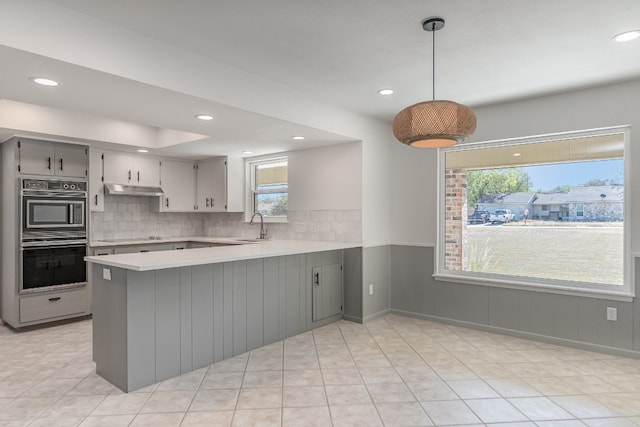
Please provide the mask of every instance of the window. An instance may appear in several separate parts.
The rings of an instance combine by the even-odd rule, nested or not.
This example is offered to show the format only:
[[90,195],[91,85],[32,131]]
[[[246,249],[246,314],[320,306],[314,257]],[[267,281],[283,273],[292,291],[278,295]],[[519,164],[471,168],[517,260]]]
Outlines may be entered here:
[[286,220],[288,208],[288,162],[287,158],[272,159],[250,162],[251,202],[252,212],[258,212],[262,214],[265,220]]
[[[580,294],[592,292],[625,298],[631,295],[627,241],[625,230],[625,146],[628,140],[629,128],[615,128],[496,142],[464,144],[440,150],[440,224],[436,275],[437,279],[511,287],[545,287]],[[473,214],[478,209],[493,212],[488,223],[473,220]],[[498,215],[505,210],[510,215]]]

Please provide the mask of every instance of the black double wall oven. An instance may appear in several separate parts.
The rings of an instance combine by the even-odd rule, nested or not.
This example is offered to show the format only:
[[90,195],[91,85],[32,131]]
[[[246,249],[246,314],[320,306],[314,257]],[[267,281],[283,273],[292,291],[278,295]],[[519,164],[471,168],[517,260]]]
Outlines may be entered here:
[[62,288],[84,286],[87,282],[87,270],[84,258],[87,253],[87,181],[47,179],[32,179],[22,178],[20,182],[20,206],[21,212],[20,237],[20,293],[30,293]]

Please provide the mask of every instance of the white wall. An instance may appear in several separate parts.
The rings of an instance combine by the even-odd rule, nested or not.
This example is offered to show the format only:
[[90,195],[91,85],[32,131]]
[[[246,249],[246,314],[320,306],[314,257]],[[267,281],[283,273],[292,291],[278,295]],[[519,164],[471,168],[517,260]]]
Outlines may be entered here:
[[318,149],[298,150],[287,153],[289,160],[289,190],[290,194],[289,209],[294,210],[333,210],[342,209],[349,210],[362,208],[362,201],[360,196],[362,192],[362,142],[335,145]]
[[[628,196],[626,202],[630,205],[632,222],[628,225],[631,229],[631,252],[640,252],[640,227],[635,225],[633,221],[640,209],[640,185],[633,185],[640,182],[640,150],[633,145],[639,143],[633,131],[635,127],[640,128],[640,80],[623,83],[485,107],[475,108],[479,127],[470,142],[511,138],[623,125],[632,125],[631,145],[626,154],[629,170],[628,181]],[[391,195],[393,208],[393,243],[435,244],[437,232],[437,150],[415,150],[408,147],[394,147],[393,151],[393,185]]]
[[437,196],[437,150],[422,149],[406,146],[398,142],[392,146],[392,191],[391,195],[392,217],[392,243],[398,244],[435,245],[437,234],[437,208],[436,204]]

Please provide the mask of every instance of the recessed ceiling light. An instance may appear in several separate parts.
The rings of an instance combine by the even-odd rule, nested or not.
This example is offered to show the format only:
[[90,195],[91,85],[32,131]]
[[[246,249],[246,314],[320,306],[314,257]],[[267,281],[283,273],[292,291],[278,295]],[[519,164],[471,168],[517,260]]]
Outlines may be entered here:
[[292,139],[297,140],[303,140],[306,138],[303,136],[293,136]]
[[254,153],[252,151],[244,150],[243,149],[242,154],[250,154]]
[[624,42],[633,40],[639,37],[640,37],[640,30],[631,30],[633,31],[629,31],[616,35],[614,38],[615,41],[620,42]]
[[514,158],[515,157],[517,157],[521,156],[521,153],[517,152],[515,153],[513,153]]
[[137,149],[137,152],[142,153],[147,153],[150,152],[146,149]]
[[60,83],[54,80],[48,79],[49,78],[37,77],[31,77],[30,80],[40,85],[53,87],[54,86],[58,86]]
[[211,115],[207,114],[199,114],[195,116],[195,117],[201,120],[208,121],[212,120],[215,118]]
[[388,96],[388,95],[392,95],[394,92],[394,90],[393,89],[385,88],[387,89],[382,89],[378,90],[378,94]]

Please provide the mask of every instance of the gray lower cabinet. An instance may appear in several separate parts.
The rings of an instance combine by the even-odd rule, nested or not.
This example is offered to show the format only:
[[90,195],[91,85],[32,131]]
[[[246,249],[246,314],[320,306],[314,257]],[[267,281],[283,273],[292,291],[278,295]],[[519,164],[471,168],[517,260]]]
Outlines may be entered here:
[[317,266],[312,268],[312,321],[315,322],[340,314],[342,310],[342,264],[332,264],[324,266]]
[[131,246],[121,246],[113,248],[114,254],[122,254],[133,253],[146,252],[163,251],[174,250],[175,246],[173,243],[165,243],[163,244],[135,245]]
[[[139,272],[95,264],[93,268],[94,296],[94,358],[98,374],[125,391],[131,391],[292,336],[342,318],[342,250],[318,253],[294,255]],[[312,279],[312,271],[319,271],[322,283],[321,289],[316,292]],[[111,280],[105,280],[102,273],[105,268],[111,269]]]

